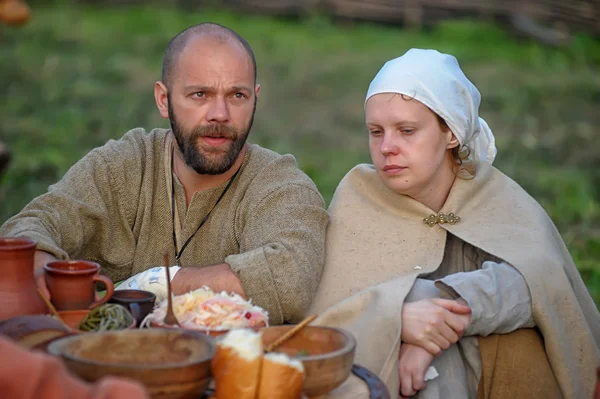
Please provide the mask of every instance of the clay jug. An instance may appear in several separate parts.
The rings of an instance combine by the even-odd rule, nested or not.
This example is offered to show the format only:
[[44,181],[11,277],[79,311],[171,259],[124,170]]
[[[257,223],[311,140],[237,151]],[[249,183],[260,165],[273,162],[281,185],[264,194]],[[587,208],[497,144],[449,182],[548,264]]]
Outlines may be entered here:
[[47,314],[48,310],[43,300],[39,297],[33,271],[34,267],[34,256],[36,248],[36,242],[32,240],[24,238],[0,237],[0,320],[5,320],[15,316],[31,314]]

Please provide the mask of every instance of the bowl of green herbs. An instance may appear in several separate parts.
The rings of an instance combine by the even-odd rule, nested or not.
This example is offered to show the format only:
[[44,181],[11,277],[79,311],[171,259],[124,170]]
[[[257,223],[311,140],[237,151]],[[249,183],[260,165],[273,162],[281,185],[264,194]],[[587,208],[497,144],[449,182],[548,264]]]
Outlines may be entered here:
[[78,333],[87,332],[93,332],[114,331],[135,328],[136,322],[129,310],[122,306],[117,304],[109,303],[95,307],[91,310],[75,310],[59,311],[58,313],[61,318],[73,331]]

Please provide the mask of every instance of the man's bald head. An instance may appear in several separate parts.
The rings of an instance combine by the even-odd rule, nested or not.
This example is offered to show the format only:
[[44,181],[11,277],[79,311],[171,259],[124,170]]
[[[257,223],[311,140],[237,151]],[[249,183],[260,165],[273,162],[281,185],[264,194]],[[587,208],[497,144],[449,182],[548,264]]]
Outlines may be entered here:
[[232,30],[221,25],[207,22],[190,27],[181,32],[172,39],[167,46],[164,55],[162,69],[162,81],[166,87],[170,90],[174,77],[179,57],[192,37],[193,38],[202,37],[212,38],[223,42],[230,41],[239,43],[247,52],[252,64],[254,72],[254,80],[256,81],[257,72],[255,56],[248,42],[238,34]]

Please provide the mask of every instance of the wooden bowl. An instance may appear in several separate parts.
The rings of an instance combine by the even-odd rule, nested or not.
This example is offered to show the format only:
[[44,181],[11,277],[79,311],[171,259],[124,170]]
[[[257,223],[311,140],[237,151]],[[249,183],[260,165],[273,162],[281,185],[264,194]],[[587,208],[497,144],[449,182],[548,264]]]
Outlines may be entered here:
[[[349,376],[353,365],[356,346],[356,342],[352,334],[344,330],[335,328],[315,326],[307,326],[290,339],[277,348],[274,352],[281,352],[301,360],[305,369],[305,381],[303,387],[304,394],[310,397],[314,397],[324,395],[342,384]],[[262,339],[265,347],[289,330],[293,325],[262,328]],[[307,356],[301,352],[308,352]]]
[[153,399],[189,399],[201,397],[208,386],[210,379],[210,364],[216,348],[211,337],[199,333],[185,330],[153,329],[136,329],[86,334],[77,334],[57,340],[49,344],[47,352],[61,357],[69,370],[86,381],[93,382],[107,375],[117,376],[136,380],[144,384]]
[[[78,327],[81,322],[91,310],[85,309],[81,310],[72,310],[58,311],[58,313],[67,326],[73,329],[73,332],[78,333],[87,333],[88,331],[79,330]],[[136,325],[135,319],[132,324],[131,324],[126,328],[130,329],[135,329]]]
[[72,332],[60,322],[51,316],[43,315],[24,315],[14,317],[4,321],[0,321],[0,335],[6,336],[27,349],[36,349],[45,351],[49,342],[56,339],[72,334]]

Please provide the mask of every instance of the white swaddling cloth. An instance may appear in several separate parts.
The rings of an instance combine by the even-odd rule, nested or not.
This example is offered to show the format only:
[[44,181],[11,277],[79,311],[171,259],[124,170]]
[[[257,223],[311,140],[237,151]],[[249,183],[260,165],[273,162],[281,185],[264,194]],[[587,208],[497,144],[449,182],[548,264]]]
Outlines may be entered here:
[[[157,303],[167,298],[167,294],[166,273],[163,266],[157,266],[135,275],[124,281],[117,287],[114,289],[119,290],[131,289],[148,291],[155,294]],[[169,270],[172,281],[176,274],[181,268],[178,266],[173,266]]]

